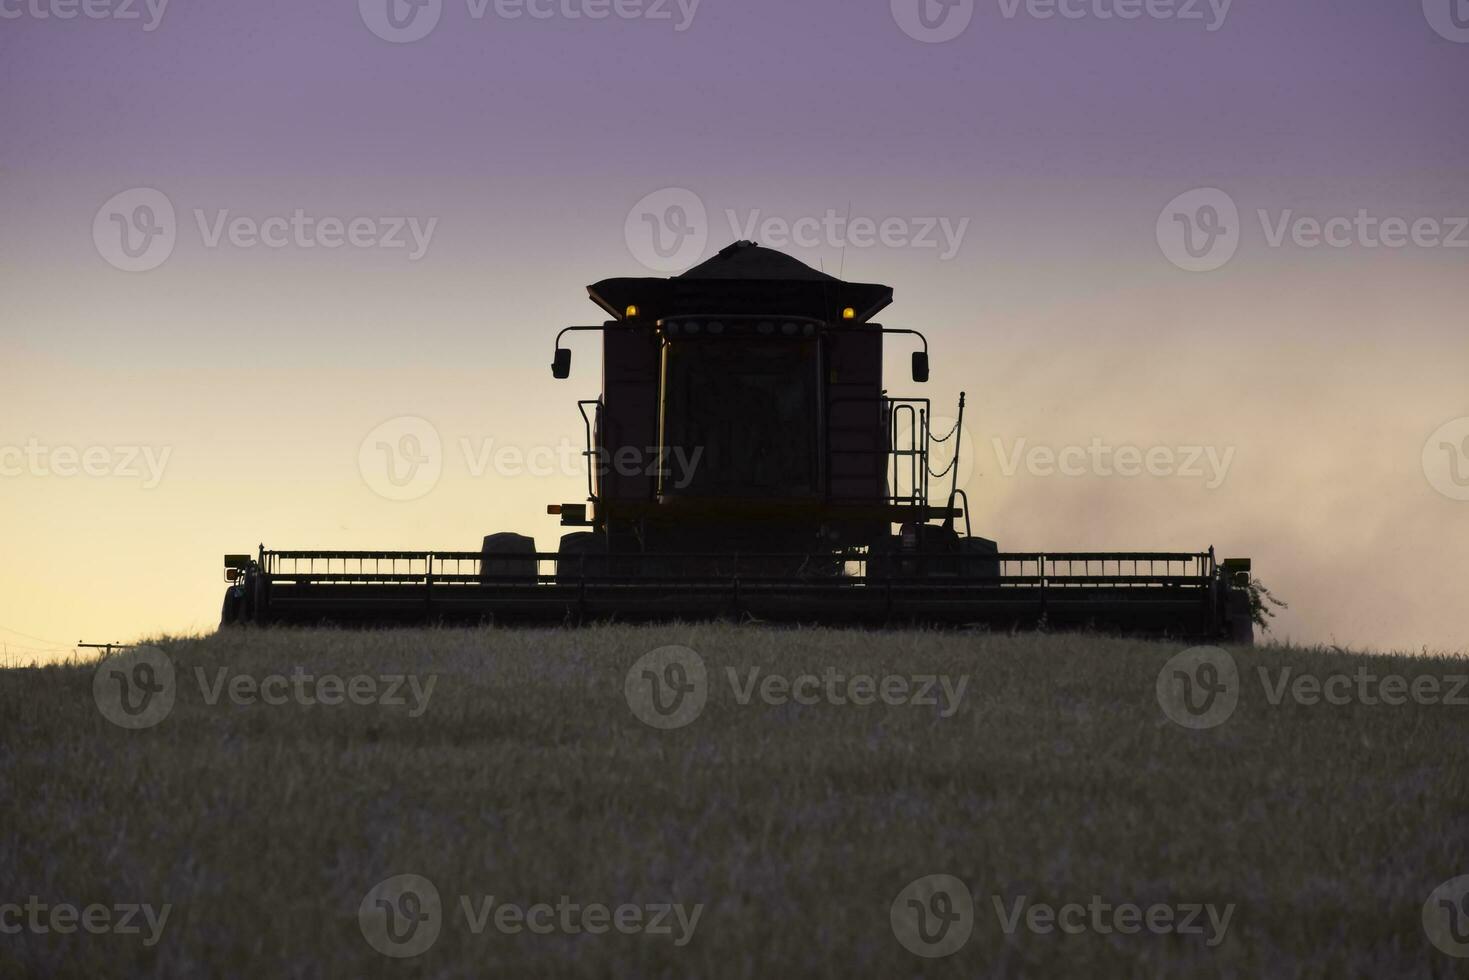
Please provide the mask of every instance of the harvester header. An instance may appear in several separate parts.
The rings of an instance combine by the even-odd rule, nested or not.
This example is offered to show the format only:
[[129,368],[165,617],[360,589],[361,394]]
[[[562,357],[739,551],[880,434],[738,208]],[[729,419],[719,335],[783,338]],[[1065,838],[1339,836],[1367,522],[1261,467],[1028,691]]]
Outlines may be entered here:
[[[554,552],[541,552],[533,538],[508,531],[486,535],[478,552],[378,552],[268,551],[228,557],[223,623],[545,622],[736,617],[839,625],[925,623],[1015,628],[1082,628],[1248,642],[1252,635],[1248,564],[1201,552],[1001,553],[995,541],[972,533],[968,499],[958,483],[964,396],[952,431],[934,432],[929,398],[889,394],[883,378],[884,343],[892,338],[910,352],[912,382],[929,380],[928,341],[919,331],[873,322],[894,298],[890,286],[842,281],[753,242],[738,242],[676,278],[609,278],[587,287],[591,300],[611,318],[598,325],[565,327],[556,336],[551,375],[562,380],[573,375],[568,333],[597,333],[601,340],[600,393],[578,401],[587,441],[586,498],[549,507],[567,529]],[[949,467],[934,473],[929,450],[952,439]]]

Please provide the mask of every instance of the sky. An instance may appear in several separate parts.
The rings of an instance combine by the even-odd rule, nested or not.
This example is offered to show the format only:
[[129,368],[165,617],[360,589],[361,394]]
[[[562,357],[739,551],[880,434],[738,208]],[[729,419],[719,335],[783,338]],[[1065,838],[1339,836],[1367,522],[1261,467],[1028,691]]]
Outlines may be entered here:
[[[368,0],[311,4],[0,0],[0,647],[10,656],[59,657],[74,644],[213,629],[223,590],[220,556],[257,547],[475,550],[483,534],[516,529],[553,551],[559,530],[544,505],[584,496],[576,399],[597,396],[597,349],[583,337],[569,382],[547,371],[556,329],[600,320],[584,286],[605,277],[675,274],[739,238],[753,238],[833,274],[895,287],[884,322],[928,334],[938,415],[966,392],[964,477],[975,529],[1009,549],[1205,550],[1253,558],[1257,575],[1285,601],[1276,637],[1365,648],[1469,650],[1465,555],[1469,553],[1469,134],[1461,108],[1469,70],[1469,7],[1461,0],[1256,2],[1213,0],[806,0]],[[432,461],[395,484],[382,444]],[[898,345],[889,350],[890,389],[914,395]]]

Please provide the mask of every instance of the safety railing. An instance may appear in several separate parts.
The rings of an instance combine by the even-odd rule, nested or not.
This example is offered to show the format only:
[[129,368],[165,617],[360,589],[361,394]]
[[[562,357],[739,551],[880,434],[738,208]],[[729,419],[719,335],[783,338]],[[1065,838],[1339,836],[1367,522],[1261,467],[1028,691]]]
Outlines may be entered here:
[[468,584],[473,583],[598,581],[661,582],[671,585],[728,581],[808,582],[858,587],[891,581],[920,581],[1011,589],[1036,588],[1045,590],[1198,588],[1210,584],[1218,573],[1213,553],[1114,552],[865,554],[733,553],[639,554],[559,556],[553,552],[490,556],[488,571],[482,552],[314,551],[260,551],[259,569],[269,581],[309,584]]

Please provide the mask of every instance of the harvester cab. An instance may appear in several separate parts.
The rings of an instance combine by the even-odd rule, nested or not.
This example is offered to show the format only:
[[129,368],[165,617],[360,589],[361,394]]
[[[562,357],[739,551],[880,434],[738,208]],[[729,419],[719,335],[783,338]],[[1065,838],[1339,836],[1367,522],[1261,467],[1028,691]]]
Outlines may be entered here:
[[[487,535],[478,552],[372,552],[268,551],[228,557],[224,623],[657,620],[728,617],[839,624],[936,623],[1012,628],[1085,628],[1248,642],[1253,633],[1247,560],[1218,561],[1207,552],[1001,553],[994,541],[971,533],[968,501],[958,481],[964,395],[951,431],[935,432],[928,398],[890,394],[883,380],[884,344],[889,338],[910,352],[913,383],[929,378],[928,341],[918,330],[882,326],[873,319],[893,301],[889,286],[843,281],[753,242],[735,242],[702,264],[674,278],[614,278],[587,287],[591,298],[610,318],[597,325],[567,327],[557,335],[551,367],[556,380],[573,376],[571,335],[596,333],[601,340],[601,394],[578,402],[586,439],[586,500],[549,506],[565,529],[556,552],[541,553],[532,538],[511,532]],[[952,439],[948,467],[934,473],[929,448]]]
[[939,518],[946,522],[920,535],[930,547],[947,536],[945,552],[959,550],[953,521],[964,498],[955,485],[939,507],[929,500],[930,400],[888,395],[882,379],[884,338],[895,335],[917,340],[912,362],[914,382],[928,380],[927,339],[915,330],[885,328],[871,319],[892,301],[887,286],[842,282],[781,253],[739,241],[674,279],[611,279],[589,286],[590,297],[613,317],[599,326],[566,328],[558,338],[552,367],[555,378],[569,375],[571,358],[561,339],[570,331],[592,331],[602,335],[602,396],[581,403],[588,429],[588,517],[580,509],[562,505],[563,522],[592,528],[565,536],[561,552],[615,556],[639,556],[626,564],[673,564],[657,556],[680,555],[676,562],[689,571],[733,554],[762,555],[765,570],[797,572],[820,554],[829,566],[854,549],[883,556],[903,551],[905,538],[892,527],[917,528]]

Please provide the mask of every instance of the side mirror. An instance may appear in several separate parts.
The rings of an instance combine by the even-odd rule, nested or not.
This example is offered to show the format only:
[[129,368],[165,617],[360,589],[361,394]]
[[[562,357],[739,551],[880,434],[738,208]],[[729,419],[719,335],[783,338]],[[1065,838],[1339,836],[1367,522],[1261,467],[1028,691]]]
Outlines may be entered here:
[[571,350],[566,348],[557,348],[554,353],[552,368],[553,377],[557,379],[565,379],[569,377],[571,366]]
[[929,379],[929,365],[927,351],[915,351],[912,355],[912,380],[917,383],[926,383]]

